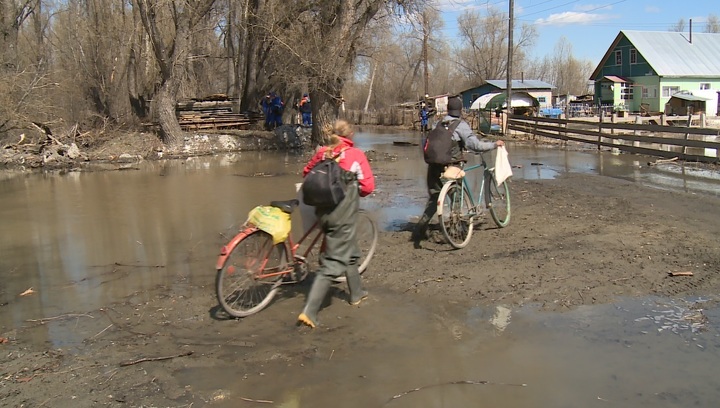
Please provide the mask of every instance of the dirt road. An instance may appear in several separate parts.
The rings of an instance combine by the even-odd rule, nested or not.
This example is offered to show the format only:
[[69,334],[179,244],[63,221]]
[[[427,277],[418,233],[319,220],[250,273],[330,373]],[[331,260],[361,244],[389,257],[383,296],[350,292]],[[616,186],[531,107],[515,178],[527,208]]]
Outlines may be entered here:
[[[185,373],[210,372],[231,373],[241,379],[243,372],[261,372],[270,379],[282,369],[262,367],[271,362],[313,364],[318,344],[335,351],[348,347],[347,338],[361,334],[366,345],[378,340],[371,330],[346,321],[373,309],[372,327],[381,330],[391,322],[379,311],[387,301],[467,305],[534,305],[548,312],[564,311],[582,305],[612,302],[620,297],[714,295],[720,292],[720,200],[713,197],[648,189],[633,183],[599,176],[572,174],[553,180],[512,182],[511,187],[513,211],[510,227],[497,230],[489,219],[464,250],[450,250],[436,230],[420,250],[410,244],[410,227],[380,234],[380,245],[365,281],[371,294],[370,305],[351,308],[341,302],[343,286],[338,286],[329,305],[321,311],[321,328],[314,330],[296,326],[294,320],[308,285],[291,288],[259,315],[237,322],[228,320],[217,310],[211,279],[206,287],[179,284],[132,296],[121,303],[71,316],[60,316],[55,322],[61,328],[81,334],[85,339],[80,353],[55,345],[32,346],[31,339],[36,330],[47,330],[43,321],[36,321],[0,332],[0,405],[36,407],[145,406],[175,407],[206,406],[217,402],[239,407],[239,400],[230,403],[222,392],[209,393],[193,388]],[[385,184],[403,184],[403,180],[387,171],[382,174]],[[668,276],[673,272],[692,272],[692,276]],[[424,192],[417,190],[417,200],[423,200]],[[245,400],[249,407],[263,402]],[[200,261],[211,261],[213,253]]]

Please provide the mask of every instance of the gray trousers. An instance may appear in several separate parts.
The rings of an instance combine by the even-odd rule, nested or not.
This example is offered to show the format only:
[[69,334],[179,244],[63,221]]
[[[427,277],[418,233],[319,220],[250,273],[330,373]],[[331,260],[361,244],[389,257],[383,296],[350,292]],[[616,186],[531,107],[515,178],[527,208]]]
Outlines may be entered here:
[[307,299],[303,313],[315,321],[320,307],[333,279],[342,276],[346,276],[351,301],[355,300],[363,291],[358,268],[358,263],[361,253],[357,243],[356,230],[357,213],[359,209],[359,192],[357,182],[351,182],[348,186],[345,197],[342,202],[334,208],[317,208],[316,213],[321,227],[325,235],[325,248],[321,256],[322,264],[317,272]]

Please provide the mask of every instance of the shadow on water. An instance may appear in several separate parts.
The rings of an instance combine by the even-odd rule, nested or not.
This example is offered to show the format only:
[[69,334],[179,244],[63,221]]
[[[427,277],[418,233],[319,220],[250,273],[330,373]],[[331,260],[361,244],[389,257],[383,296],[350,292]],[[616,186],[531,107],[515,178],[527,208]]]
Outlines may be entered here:
[[[539,314],[531,308],[484,310],[461,304],[430,305],[398,302],[391,294],[378,293],[378,298],[339,324],[347,326],[348,346],[341,350],[329,350],[320,339],[323,333],[294,337],[289,350],[318,350],[300,359],[276,359],[267,365],[275,373],[271,382],[259,372],[245,372],[245,364],[230,364],[221,370],[215,367],[176,373],[181,381],[199,390],[220,389],[235,396],[271,399],[279,406],[407,407],[432,406],[502,406],[553,407],[635,406],[640,407],[713,406],[720,398],[715,376],[720,347],[715,306],[704,310],[705,322],[684,301],[661,299],[628,300],[614,305],[584,307],[562,314]],[[233,236],[254,206],[292,197],[306,156],[275,152],[247,152],[181,160],[140,163],[135,171],[27,175],[0,181],[0,218],[4,221],[0,240],[0,269],[4,285],[0,289],[0,327],[3,331],[25,325],[29,320],[94,310],[116,301],[142,302],[154,288],[164,287],[184,296],[207,296],[215,276],[214,266],[220,247]],[[622,178],[655,187],[718,195],[720,191],[716,175],[673,169],[674,165],[648,166],[649,157],[560,150],[535,146],[509,145],[516,180],[550,179],[566,173],[579,172]],[[425,167],[418,146],[394,146],[393,141],[417,142],[418,134],[400,133],[385,135],[357,133],[357,146],[393,155],[395,160],[372,163],[383,172],[377,188],[390,194],[390,203],[379,203],[370,198],[364,204],[376,214],[383,228],[406,231],[425,207]],[[58,347],[81,347],[85,335],[74,332],[73,325],[50,321],[35,331],[33,341]],[[307,288],[299,284],[276,299],[271,309],[281,314],[300,309]],[[208,311],[211,317],[223,319],[217,308]],[[31,287],[34,296],[17,296]],[[460,381],[491,382],[487,384],[452,383]],[[296,231],[301,220],[293,217]]]

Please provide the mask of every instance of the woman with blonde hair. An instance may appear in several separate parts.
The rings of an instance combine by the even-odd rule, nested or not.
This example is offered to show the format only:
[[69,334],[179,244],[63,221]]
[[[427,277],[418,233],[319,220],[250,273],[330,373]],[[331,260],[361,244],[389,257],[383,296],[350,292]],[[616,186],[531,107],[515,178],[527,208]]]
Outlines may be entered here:
[[356,237],[356,221],[359,208],[359,199],[372,193],[375,186],[374,177],[368,161],[363,151],[355,147],[353,141],[354,133],[349,123],[344,120],[337,120],[334,124],[328,145],[320,148],[310,160],[303,170],[303,176],[307,175],[316,164],[327,158],[336,158],[340,167],[353,175],[347,186],[344,199],[334,207],[316,207],[315,211],[325,236],[325,250],[321,255],[321,266],[316,273],[303,310],[298,317],[298,322],[314,329],[318,323],[317,315],[334,277],[346,276],[349,293],[349,303],[356,306],[369,295],[363,287],[358,268],[360,253]]

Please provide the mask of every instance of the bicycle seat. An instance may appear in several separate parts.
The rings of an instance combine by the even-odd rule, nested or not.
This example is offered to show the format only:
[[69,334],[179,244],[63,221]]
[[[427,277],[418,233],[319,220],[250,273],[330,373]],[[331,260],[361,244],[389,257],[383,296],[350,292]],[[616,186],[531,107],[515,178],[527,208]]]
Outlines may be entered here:
[[270,206],[275,207],[280,209],[284,212],[288,214],[291,214],[295,208],[299,205],[299,200],[295,199],[290,199],[292,200],[278,201],[272,201],[270,202]]

